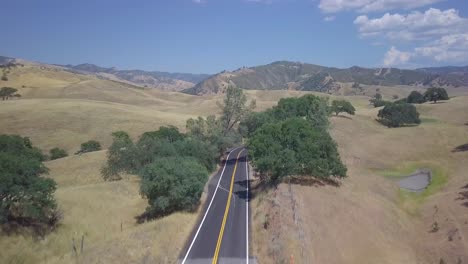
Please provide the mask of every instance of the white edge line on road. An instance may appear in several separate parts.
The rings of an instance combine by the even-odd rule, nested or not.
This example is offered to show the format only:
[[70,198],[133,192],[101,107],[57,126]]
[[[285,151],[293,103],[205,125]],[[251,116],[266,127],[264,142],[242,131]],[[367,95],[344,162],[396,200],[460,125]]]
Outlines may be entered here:
[[181,264],[184,264],[188,257],[192,247],[206,218],[206,217],[213,202],[219,186],[222,178],[228,161],[229,161],[229,157],[231,154],[233,152],[239,148],[241,148],[242,147],[238,147],[233,149],[229,152],[229,153],[227,157],[222,171],[215,190],[213,194],[212,198],[205,213],[203,218],[191,243],[183,260]]
[[247,189],[246,198],[246,264],[249,264],[249,177],[248,164],[247,153],[245,157],[246,169],[246,174],[247,180],[246,185]]

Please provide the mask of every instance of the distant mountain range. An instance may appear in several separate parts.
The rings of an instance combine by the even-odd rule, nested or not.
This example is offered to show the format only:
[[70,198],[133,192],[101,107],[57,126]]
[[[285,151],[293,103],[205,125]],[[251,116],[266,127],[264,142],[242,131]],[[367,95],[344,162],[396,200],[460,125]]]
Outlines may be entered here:
[[134,70],[118,70],[115,68],[108,68],[102,67],[92,64],[80,64],[78,65],[59,65],[67,69],[72,72],[84,74],[94,74],[102,78],[128,82],[135,85],[152,88],[157,88],[163,90],[178,91],[192,87],[196,84],[211,76],[207,74],[176,73],[154,71]]
[[356,66],[343,69],[322,66],[304,63],[284,61],[279,61],[270,64],[254,67],[244,67],[231,72],[224,71],[202,81],[193,87],[183,90],[186,93],[198,95],[214,94],[221,93],[230,85],[246,89],[279,90],[285,89],[311,91],[327,92],[338,89],[342,83],[355,83],[367,85],[374,85],[393,86],[398,85],[455,87],[468,86],[468,66],[462,67],[454,67],[454,66],[430,68],[423,68],[414,70],[391,68],[364,68]]
[[[102,67],[92,64],[66,65],[56,65],[69,72],[81,74],[93,75],[99,78],[123,82],[138,86],[168,91],[181,91],[185,93],[196,95],[206,95],[223,93],[228,86],[233,86],[245,89],[270,90],[292,90],[315,91],[331,93],[338,90],[347,83],[358,84],[351,87],[359,87],[359,85],[376,85],[389,86],[402,85],[427,87],[431,86],[452,87],[468,87],[468,66],[454,66],[421,68],[412,70],[393,68],[366,68],[355,66],[343,69],[298,62],[278,61],[270,64],[253,67],[243,67],[233,71],[224,71],[214,75],[204,74],[177,73],[137,70],[119,70],[114,67],[110,68]],[[18,59],[0,56],[0,65],[23,61]]]

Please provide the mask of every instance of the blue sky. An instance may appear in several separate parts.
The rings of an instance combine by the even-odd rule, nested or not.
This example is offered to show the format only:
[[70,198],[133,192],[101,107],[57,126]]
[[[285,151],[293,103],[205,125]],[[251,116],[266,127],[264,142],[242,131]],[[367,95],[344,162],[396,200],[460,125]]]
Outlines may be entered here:
[[2,27],[0,55],[15,57],[50,63],[65,64],[93,63],[104,66],[114,66],[121,69],[139,69],[177,72],[214,73],[224,70],[231,70],[244,66],[254,66],[280,60],[298,61],[337,67],[347,67],[355,65],[370,67],[392,66],[408,68],[442,65],[468,65],[468,3],[464,0],[278,0],[136,0],[132,1],[110,0],[85,0],[75,1],[53,0],[16,0],[2,2]]

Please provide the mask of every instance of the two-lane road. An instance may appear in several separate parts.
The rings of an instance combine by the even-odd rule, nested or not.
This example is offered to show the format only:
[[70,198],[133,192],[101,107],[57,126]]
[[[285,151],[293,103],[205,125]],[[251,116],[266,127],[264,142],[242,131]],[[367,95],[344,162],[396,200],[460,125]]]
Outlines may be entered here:
[[247,150],[242,147],[234,149],[229,153],[223,166],[214,178],[212,178],[209,184],[207,204],[206,204],[203,212],[203,216],[197,225],[186,246],[181,259],[181,264],[216,263],[253,263],[249,258],[249,181],[247,155]]

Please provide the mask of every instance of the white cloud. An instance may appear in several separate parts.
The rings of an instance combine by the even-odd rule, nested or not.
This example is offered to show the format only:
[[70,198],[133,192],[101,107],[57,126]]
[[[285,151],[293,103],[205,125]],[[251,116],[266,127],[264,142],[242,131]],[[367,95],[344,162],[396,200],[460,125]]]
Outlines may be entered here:
[[403,65],[407,63],[410,59],[412,55],[410,54],[412,53],[400,51],[393,46],[386,53],[384,57],[383,64],[386,66],[394,66]]
[[454,9],[442,10],[431,8],[423,12],[414,11],[407,14],[391,14],[387,13],[380,17],[376,18],[370,18],[366,15],[360,15],[353,22],[358,28],[360,36],[375,41],[387,42],[395,46],[403,42],[414,47],[405,51],[401,51],[393,46],[385,55],[383,61],[384,65],[399,65],[407,63],[410,60],[429,59],[438,62],[450,63],[455,62],[468,62],[468,19],[460,16],[458,11]]
[[436,61],[441,62],[468,62],[468,32],[463,34],[455,34],[447,35],[431,43],[414,49],[414,54],[420,56],[432,58]]
[[191,1],[197,4],[201,4],[206,2],[206,0],[193,0]]
[[397,13],[393,14],[386,13],[382,17],[370,19],[365,15],[358,16],[354,21],[354,24],[357,25],[361,36],[365,37],[382,36],[394,40],[413,40],[417,39],[422,40],[452,34],[459,33],[467,30],[468,24],[468,20],[459,16],[458,10],[450,9],[443,11],[438,9],[430,8],[423,13],[416,11],[406,14],[401,14]]
[[334,16],[326,16],[324,19],[324,21],[329,22],[335,20],[336,17]]
[[438,2],[445,1],[443,0],[320,0],[319,7],[323,12],[328,13],[336,13],[342,11],[352,10],[364,13],[370,12],[381,11],[385,11],[397,9],[411,9],[428,5]]
[[401,51],[393,46],[386,53],[383,60],[383,64],[386,66],[398,66],[407,65],[411,59],[429,59],[437,62],[450,63],[468,63],[468,33],[463,34],[453,34],[444,36],[428,44],[416,47],[411,51]]

